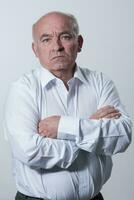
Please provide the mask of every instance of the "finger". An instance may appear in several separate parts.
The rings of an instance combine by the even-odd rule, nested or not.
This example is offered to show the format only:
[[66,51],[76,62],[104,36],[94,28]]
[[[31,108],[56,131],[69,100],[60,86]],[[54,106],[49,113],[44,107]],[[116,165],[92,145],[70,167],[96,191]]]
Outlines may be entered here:
[[40,132],[47,129],[48,128],[48,124],[46,123],[44,123],[44,121],[40,122],[38,125],[38,129]]
[[119,112],[119,110],[111,108],[110,108],[106,110],[104,110],[98,113],[99,115],[99,117],[104,117],[110,114],[118,114]]
[[38,130],[40,132],[38,133],[47,132],[47,130],[45,126],[40,126]]
[[40,132],[39,135],[46,137],[47,137],[47,132],[44,130]]
[[41,123],[39,123],[38,126],[38,130],[41,131],[42,127]]
[[119,114],[119,111],[117,110],[107,110],[107,111],[102,113],[102,114],[104,117],[111,114]]
[[98,108],[98,111],[105,111],[109,109],[115,109],[115,107],[113,106],[108,105],[103,107],[102,106],[99,110]]
[[113,106],[107,105],[109,106],[105,106],[101,108],[98,110],[96,111],[98,112],[94,113],[91,117],[90,115],[90,119],[100,119],[105,117],[109,114],[113,114],[112,113],[116,115],[119,114],[119,110],[117,109]]
[[111,112],[118,111],[118,109],[113,107],[107,107],[109,108],[102,109],[101,112],[109,112],[110,113]]
[[104,116],[109,113],[114,112],[115,108],[112,106],[106,106],[104,107],[103,107],[98,110],[96,110],[98,111],[94,114],[99,117],[99,118]]
[[38,126],[38,131],[40,134],[43,130],[43,129],[39,124]]
[[120,113],[113,113],[109,114],[103,118],[114,118],[118,119],[121,115]]
[[43,120],[39,122],[38,125],[40,128],[44,123],[45,125],[44,120]]

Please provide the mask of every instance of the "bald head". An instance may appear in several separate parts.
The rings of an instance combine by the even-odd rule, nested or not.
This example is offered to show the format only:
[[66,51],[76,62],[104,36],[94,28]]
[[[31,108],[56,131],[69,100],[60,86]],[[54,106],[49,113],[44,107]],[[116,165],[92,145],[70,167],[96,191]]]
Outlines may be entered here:
[[60,20],[61,18],[65,20],[65,23],[69,23],[70,25],[70,27],[72,30],[73,35],[76,36],[79,34],[79,28],[76,18],[75,19],[74,15],[66,13],[54,11],[55,12],[50,12],[44,15],[36,21],[33,25],[32,30],[33,40],[36,41],[36,35],[38,31],[40,26],[43,24],[45,25],[46,24],[49,22],[51,23],[55,23],[56,20]]

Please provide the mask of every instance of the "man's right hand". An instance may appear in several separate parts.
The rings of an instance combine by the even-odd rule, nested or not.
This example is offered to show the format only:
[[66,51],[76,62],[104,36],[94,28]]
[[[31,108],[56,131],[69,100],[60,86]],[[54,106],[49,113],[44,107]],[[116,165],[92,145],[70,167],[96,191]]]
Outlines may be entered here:
[[116,119],[120,117],[121,115],[118,109],[117,109],[113,106],[108,106],[110,105],[103,107],[98,110],[97,111],[97,112],[90,116],[90,119],[94,119],[98,120],[102,118],[116,118]]

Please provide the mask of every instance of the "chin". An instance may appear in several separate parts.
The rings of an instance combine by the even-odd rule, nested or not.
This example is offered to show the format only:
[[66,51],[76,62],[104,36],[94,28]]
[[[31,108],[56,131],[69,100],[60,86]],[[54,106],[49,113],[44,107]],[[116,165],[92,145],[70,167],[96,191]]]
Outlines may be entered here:
[[58,64],[56,64],[50,69],[55,70],[67,70],[68,69],[68,65]]

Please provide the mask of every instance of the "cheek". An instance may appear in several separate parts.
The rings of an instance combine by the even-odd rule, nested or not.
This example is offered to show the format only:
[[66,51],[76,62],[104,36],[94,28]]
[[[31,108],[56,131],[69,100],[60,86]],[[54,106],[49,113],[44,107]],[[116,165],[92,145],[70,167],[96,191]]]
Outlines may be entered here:
[[49,55],[49,53],[48,49],[44,48],[40,48],[38,52],[39,57],[43,59],[47,59]]
[[41,64],[44,65],[49,63],[49,53],[46,49],[42,48],[39,48],[38,51],[38,58]]
[[76,45],[72,45],[70,46],[69,46],[66,48],[68,53],[71,55],[76,55],[78,51],[78,46]]

